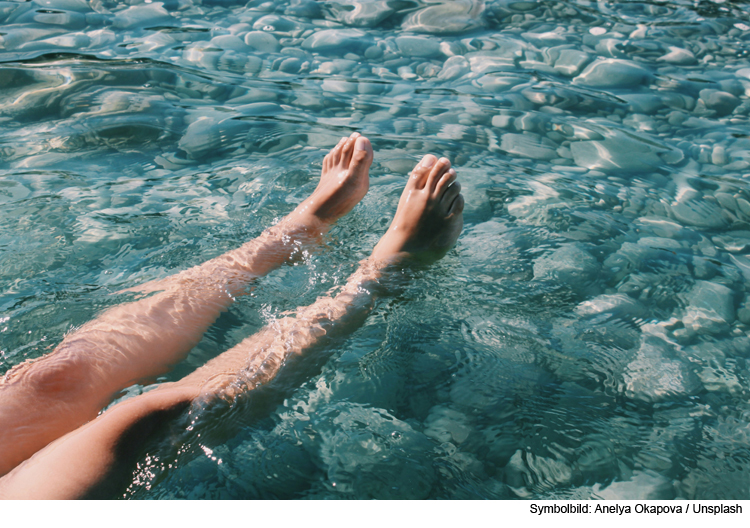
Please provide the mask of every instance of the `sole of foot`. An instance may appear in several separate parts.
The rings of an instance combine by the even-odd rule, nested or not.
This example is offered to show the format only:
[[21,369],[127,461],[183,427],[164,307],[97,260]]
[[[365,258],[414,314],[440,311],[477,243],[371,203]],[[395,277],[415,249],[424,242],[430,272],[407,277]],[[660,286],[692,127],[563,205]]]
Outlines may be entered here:
[[461,186],[457,179],[457,175],[447,158],[439,158],[429,153],[417,165],[412,172],[399,201],[398,207],[389,229],[376,246],[372,256],[377,261],[391,262],[406,259],[413,259],[419,261],[433,261],[440,258],[454,246],[463,226],[464,197],[460,194]]

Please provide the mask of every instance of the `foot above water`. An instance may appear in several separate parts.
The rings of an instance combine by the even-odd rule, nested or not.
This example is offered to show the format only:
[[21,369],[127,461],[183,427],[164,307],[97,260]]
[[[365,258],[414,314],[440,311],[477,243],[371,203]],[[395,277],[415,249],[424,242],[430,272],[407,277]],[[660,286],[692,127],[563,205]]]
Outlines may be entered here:
[[373,159],[373,151],[369,140],[355,132],[351,136],[343,138],[324,158],[320,182],[315,190],[290,216],[290,220],[301,223],[309,219],[315,219],[326,224],[331,224],[349,212],[365,195],[369,187],[369,169]]
[[460,193],[461,187],[456,174],[448,159],[444,158],[437,159],[433,154],[427,154],[413,170],[400,199],[396,214],[388,230],[373,250],[373,259],[383,261],[391,261],[408,258],[414,258],[432,260],[440,258],[454,245],[463,227],[463,218],[464,198]]

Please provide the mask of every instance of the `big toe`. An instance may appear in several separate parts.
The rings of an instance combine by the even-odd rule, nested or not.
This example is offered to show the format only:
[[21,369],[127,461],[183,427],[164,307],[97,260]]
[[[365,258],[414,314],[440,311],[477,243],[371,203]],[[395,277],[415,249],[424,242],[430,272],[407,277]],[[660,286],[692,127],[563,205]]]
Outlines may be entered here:
[[426,154],[417,166],[413,169],[409,183],[409,184],[418,189],[422,189],[426,185],[430,171],[437,161],[437,157],[431,154]]
[[354,145],[354,152],[351,159],[349,168],[356,171],[366,170],[369,169],[373,159],[373,150],[369,139],[363,136],[358,136]]

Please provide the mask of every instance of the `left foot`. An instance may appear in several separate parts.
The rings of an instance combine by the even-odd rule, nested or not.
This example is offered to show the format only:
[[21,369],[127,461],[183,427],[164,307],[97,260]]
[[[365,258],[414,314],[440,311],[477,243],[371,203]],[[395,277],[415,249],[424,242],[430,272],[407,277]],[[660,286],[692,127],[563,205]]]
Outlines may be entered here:
[[[369,140],[355,132],[351,136],[343,138],[324,158],[321,178],[315,191],[277,225],[268,229],[256,240],[249,242],[250,246],[243,246],[212,261],[223,268],[248,270],[247,260],[250,255],[256,266],[253,276],[259,276],[290,258],[290,241],[317,242],[322,234],[337,220],[349,212],[365,195],[369,187],[369,169],[373,159],[373,151]],[[175,284],[181,288],[186,286],[179,280],[185,277],[186,272],[160,280],[154,281],[122,291],[144,293],[163,290]],[[240,285],[235,293],[243,291],[245,278],[238,281]],[[264,255],[259,255],[257,247],[251,244],[260,242]],[[280,249],[273,244],[280,238],[283,242]]]
[[320,182],[314,192],[288,216],[290,222],[305,224],[313,220],[329,225],[348,213],[365,195],[369,187],[369,169],[373,159],[373,151],[369,140],[356,132],[347,138],[342,138],[339,142],[324,159]]

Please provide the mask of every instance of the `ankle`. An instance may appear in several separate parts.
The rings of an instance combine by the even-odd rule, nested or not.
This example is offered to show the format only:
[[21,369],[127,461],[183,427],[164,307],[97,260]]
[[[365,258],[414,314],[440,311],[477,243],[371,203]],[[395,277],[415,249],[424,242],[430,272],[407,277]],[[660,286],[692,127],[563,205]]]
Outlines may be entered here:
[[291,213],[285,217],[274,227],[284,235],[288,237],[305,236],[315,236],[320,237],[328,231],[333,222],[323,218],[307,203],[303,202]]

